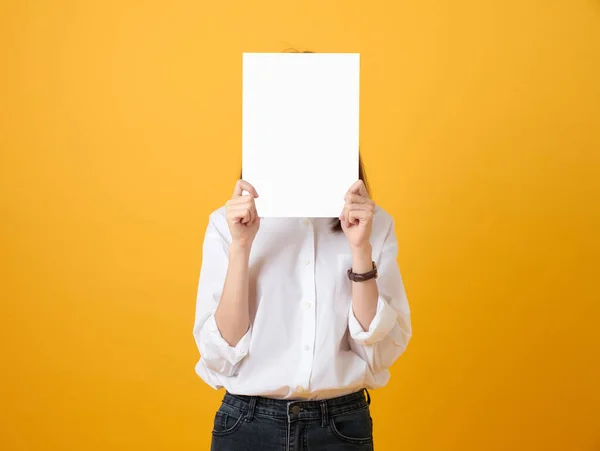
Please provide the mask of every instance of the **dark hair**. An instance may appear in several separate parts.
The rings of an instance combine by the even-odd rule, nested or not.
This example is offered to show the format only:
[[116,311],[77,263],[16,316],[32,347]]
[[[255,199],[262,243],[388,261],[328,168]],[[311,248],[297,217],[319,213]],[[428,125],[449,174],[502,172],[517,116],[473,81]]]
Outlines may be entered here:
[[[366,174],[360,153],[359,155],[359,179],[362,180],[365,185],[367,192],[371,195],[370,187],[367,180]],[[330,224],[332,232],[342,232],[341,222],[339,218],[331,218]],[[240,178],[242,178],[242,170],[240,173]]]
[[288,48],[282,51],[284,52],[281,53],[314,53],[316,52],[310,51],[299,51],[298,49],[292,48]]

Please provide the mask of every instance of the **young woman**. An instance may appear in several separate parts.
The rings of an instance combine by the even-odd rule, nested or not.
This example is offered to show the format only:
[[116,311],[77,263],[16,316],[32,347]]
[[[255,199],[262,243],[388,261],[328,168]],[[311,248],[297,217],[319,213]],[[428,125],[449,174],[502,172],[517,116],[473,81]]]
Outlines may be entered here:
[[195,370],[205,382],[216,389],[224,387],[226,392],[214,420],[211,451],[373,450],[373,431],[368,390],[385,386],[390,376],[388,369],[406,348],[411,335],[410,312],[396,259],[397,247],[393,219],[370,199],[361,163],[358,179],[345,194],[345,207],[338,218],[260,218],[253,199],[260,196],[249,182],[237,180],[231,200],[211,214],[204,241],[194,334],[201,356]]

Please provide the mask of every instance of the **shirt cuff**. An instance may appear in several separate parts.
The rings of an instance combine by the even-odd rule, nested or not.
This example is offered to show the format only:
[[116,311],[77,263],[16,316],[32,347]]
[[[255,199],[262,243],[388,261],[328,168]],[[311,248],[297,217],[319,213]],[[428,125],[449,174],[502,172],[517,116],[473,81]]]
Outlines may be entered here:
[[350,306],[349,315],[349,330],[352,338],[360,345],[372,345],[380,341],[392,331],[397,321],[397,311],[389,305],[380,295],[377,304],[376,314],[371,323],[368,331],[364,331],[354,314],[352,305]]
[[248,330],[235,346],[230,346],[228,342],[223,338],[218,328],[214,314],[212,314],[205,323],[203,330],[205,337],[204,343],[208,345],[202,351],[203,356],[207,361],[216,360],[224,360],[233,365],[237,364],[240,361],[248,354],[251,335],[251,326]]

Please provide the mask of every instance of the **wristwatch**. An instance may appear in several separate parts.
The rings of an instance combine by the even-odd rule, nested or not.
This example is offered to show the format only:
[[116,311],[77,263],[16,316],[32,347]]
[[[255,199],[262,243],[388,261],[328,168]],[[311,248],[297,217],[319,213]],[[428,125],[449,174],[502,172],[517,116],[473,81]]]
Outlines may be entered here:
[[348,278],[355,282],[361,282],[366,281],[372,279],[378,279],[378,273],[376,265],[374,261],[372,262],[373,268],[371,271],[365,273],[359,274],[353,272],[351,267],[348,271]]

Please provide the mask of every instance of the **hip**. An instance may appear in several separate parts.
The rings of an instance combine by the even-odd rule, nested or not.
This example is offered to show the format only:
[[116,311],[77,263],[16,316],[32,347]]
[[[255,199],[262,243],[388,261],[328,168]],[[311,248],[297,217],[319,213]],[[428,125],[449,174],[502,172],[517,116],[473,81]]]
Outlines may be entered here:
[[235,395],[227,392],[215,416],[212,434],[213,438],[211,450],[232,451],[239,451],[260,449],[264,451],[292,451],[343,450],[348,449],[369,451],[373,449],[373,426],[370,410],[370,394],[364,389],[347,395],[315,401],[273,399],[264,397]]

